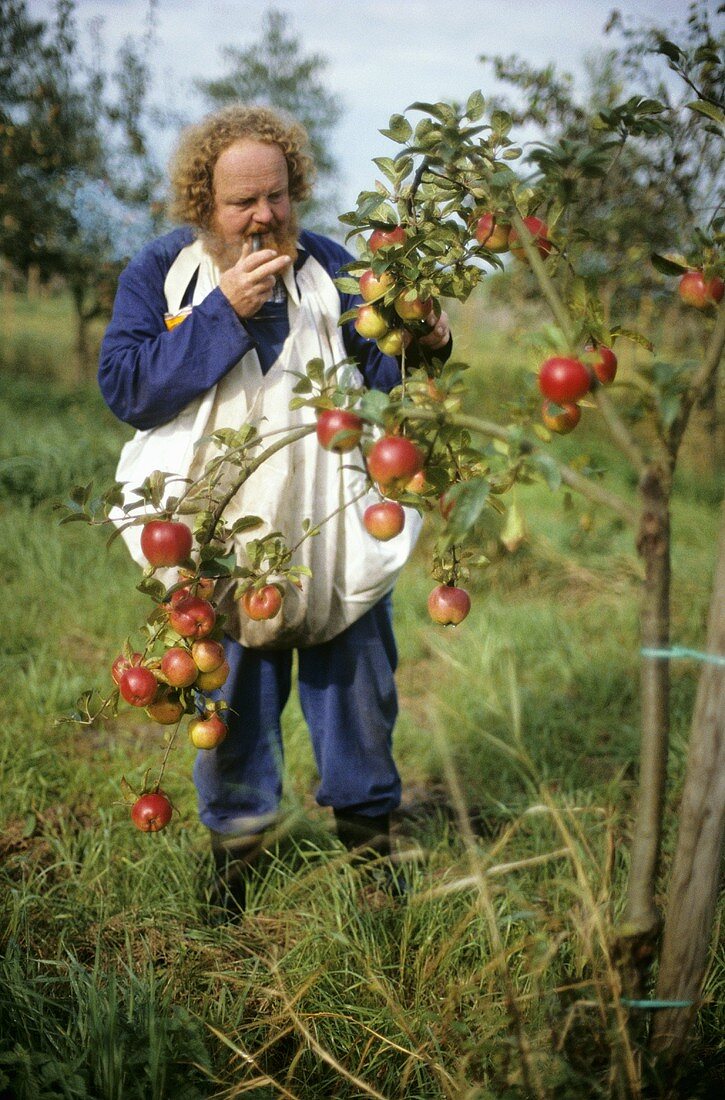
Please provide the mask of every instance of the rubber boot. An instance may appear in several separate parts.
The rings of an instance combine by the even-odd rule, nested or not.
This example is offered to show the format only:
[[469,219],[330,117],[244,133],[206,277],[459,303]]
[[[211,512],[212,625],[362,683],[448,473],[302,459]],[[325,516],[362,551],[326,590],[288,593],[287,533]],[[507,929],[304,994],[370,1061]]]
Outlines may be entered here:
[[371,869],[385,891],[392,896],[400,898],[407,894],[407,885],[399,870],[391,860],[390,827],[390,815],[386,814],[373,817],[349,812],[344,810],[334,810],[337,835],[345,847],[356,855],[356,863],[375,862],[375,866]]
[[253,866],[263,847],[263,833],[245,837],[232,836],[211,832],[211,847],[215,870],[215,877],[210,903],[218,921],[231,920],[238,917],[244,912],[246,905],[247,884],[250,878]]

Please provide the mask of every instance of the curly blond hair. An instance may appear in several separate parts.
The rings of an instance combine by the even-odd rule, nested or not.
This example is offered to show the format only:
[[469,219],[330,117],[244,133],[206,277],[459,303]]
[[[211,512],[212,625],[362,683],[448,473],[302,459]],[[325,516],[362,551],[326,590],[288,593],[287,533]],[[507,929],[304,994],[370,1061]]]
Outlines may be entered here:
[[221,153],[237,141],[246,139],[278,145],[284,154],[288,166],[290,199],[295,203],[309,198],[314,172],[313,162],[307,151],[309,140],[305,128],[279,111],[264,107],[238,104],[225,107],[183,130],[170,163],[169,174],[171,188],[170,215],[174,220],[203,229],[209,229],[214,209],[213,176],[214,168]]

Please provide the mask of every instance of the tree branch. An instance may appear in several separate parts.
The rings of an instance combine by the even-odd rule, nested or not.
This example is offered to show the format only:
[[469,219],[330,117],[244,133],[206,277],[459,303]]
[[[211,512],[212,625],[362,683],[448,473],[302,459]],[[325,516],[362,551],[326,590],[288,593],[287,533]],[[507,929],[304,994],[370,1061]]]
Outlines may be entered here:
[[[638,511],[622,498],[588,479],[578,472],[554,459],[563,483],[572,489],[596,503],[604,506],[613,511],[634,527],[638,521]],[[493,422],[464,414],[450,414],[445,421],[450,425],[466,429],[506,443],[516,442],[516,437],[511,430]],[[404,417],[408,420],[438,421],[439,417],[435,411],[417,408],[404,411]],[[530,442],[530,454],[540,450]]]

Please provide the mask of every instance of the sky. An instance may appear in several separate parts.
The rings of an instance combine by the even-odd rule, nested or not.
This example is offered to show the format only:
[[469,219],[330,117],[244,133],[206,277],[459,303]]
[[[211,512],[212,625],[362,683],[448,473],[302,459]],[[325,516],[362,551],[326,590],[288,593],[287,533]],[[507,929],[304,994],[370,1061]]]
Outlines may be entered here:
[[[157,0],[156,30],[149,41],[154,100],[194,122],[206,109],[194,87],[194,79],[219,77],[226,69],[220,51],[225,44],[243,49],[259,39],[262,16],[271,6],[288,14],[305,54],[319,53],[329,60],[323,83],[340,100],[345,112],[336,130],[333,150],[341,169],[339,212],[353,208],[358,192],[373,185],[377,169],[371,162],[374,156],[393,155],[398,149],[379,134],[393,112],[402,112],[412,101],[463,100],[478,87],[487,95],[497,90],[489,69],[478,61],[479,56],[516,53],[529,62],[542,65],[553,62],[560,71],[569,71],[584,87],[587,55],[612,43],[603,29],[614,6],[629,21],[669,26],[686,18],[689,0],[503,0],[273,0]],[[149,0],[75,0],[79,31],[90,40],[90,22],[101,19],[101,39],[110,57],[129,33],[144,35]],[[52,0],[27,0],[30,13],[41,18],[52,12]],[[160,162],[166,162],[174,135],[160,138]],[[707,0],[712,19],[716,21],[717,0]]]

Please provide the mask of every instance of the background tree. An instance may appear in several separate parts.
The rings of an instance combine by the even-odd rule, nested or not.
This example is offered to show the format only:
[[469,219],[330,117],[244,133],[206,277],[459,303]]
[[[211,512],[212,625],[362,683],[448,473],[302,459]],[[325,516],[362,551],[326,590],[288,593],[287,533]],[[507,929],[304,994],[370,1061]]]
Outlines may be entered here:
[[271,106],[286,111],[304,125],[309,135],[311,152],[317,168],[318,184],[315,196],[301,208],[306,224],[331,232],[340,233],[336,223],[337,201],[334,182],[339,168],[331,151],[332,133],[343,112],[339,100],[324,87],[323,74],[328,62],[321,54],[303,54],[300,37],[294,36],[288,14],[272,8],[263,17],[261,39],[244,49],[228,45],[220,52],[228,67],[227,75],[208,81],[196,81],[212,108],[233,101]]
[[[695,225],[707,227],[723,204],[725,193],[721,169],[721,138],[717,121],[706,127],[694,116],[701,111],[716,111],[723,98],[723,71],[704,0],[695,0],[683,25],[669,32],[661,27],[644,28],[625,23],[616,11],[608,21],[607,32],[621,35],[621,44],[588,60],[589,86],[581,96],[576,93],[572,75],[558,72],[554,64],[538,69],[516,55],[480,58],[492,66],[497,79],[510,86],[515,95],[498,97],[498,106],[510,114],[515,125],[526,125],[542,136],[530,159],[550,176],[558,175],[564,195],[572,199],[550,211],[550,225],[563,218],[562,230],[588,241],[578,260],[578,273],[605,279],[602,287],[605,309],[615,291],[621,301],[645,303],[646,324],[651,313],[652,295],[664,292],[662,281],[648,261],[652,253],[688,249]],[[697,89],[686,79],[671,80],[653,56],[664,52],[677,75],[687,74],[688,60],[698,65]],[[620,154],[604,168],[601,157],[593,153],[594,138],[608,130],[607,140]],[[627,134],[624,116],[613,111],[624,103],[638,110],[638,134]],[[639,91],[627,102],[626,88],[635,86]],[[685,107],[694,100],[701,104],[697,111]],[[658,124],[662,116],[668,118],[666,131]],[[676,37],[681,46],[674,46],[669,37]]]
[[25,0],[0,0],[0,255],[23,276],[34,272],[42,282],[60,275],[72,293],[77,325],[76,347],[80,372],[89,369],[92,355],[87,338],[90,321],[109,312],[119,268],[153,230],[154,214],[150,206],[159,178],[147,148],[144,126],[149,71],[141,53],[130,38],[118,53],[116,70],[107,78],[99,64],[84,63],[74,16],[74,0],[57,0],[52,23],[31,19]]

